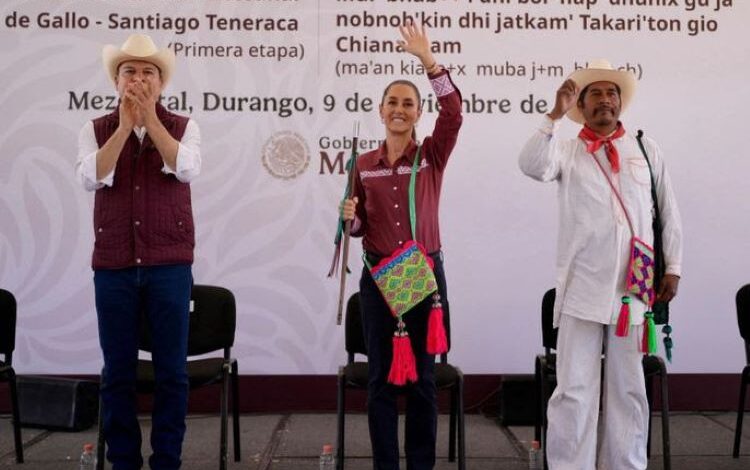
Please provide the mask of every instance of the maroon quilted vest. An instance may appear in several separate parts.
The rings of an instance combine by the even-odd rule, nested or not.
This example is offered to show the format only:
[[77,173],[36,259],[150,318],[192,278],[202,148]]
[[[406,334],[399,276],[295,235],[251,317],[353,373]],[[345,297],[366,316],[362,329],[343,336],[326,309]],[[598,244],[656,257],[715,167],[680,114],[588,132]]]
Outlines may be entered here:
[[[141,144],[134,132],[130,134],[117,162],[112,186],[99,189],[95,192],[94,222],[95,240],[92,262],[93,269],[110,269],[171,264],[189,264],[193,263],[194,229],[189,184],[179,182],[174,175],[162,173],[163,160],[147,134]],[[180,142],[189,119],[169,112],[162,106],[157,104],[157,115],[171,136]],[[116,111],[93,121],[96,138],[100,149],[118,128],[120,114]]]

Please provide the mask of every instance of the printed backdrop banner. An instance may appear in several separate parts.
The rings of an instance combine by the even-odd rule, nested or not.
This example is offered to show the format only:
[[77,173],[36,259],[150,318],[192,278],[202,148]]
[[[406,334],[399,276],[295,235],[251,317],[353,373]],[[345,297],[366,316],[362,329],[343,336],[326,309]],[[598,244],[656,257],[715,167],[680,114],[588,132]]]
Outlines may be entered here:
[[[416,58],[398,49],[398,26],[412,20],[427,25],[436,59],[450,70],[463,95],[465,122],[445,176],[440,213],[453,325],[453,360],[469,373],[531,373],[534,355],[541,350],[540,306],[543,293],[554,281],[557,210],[555,183],[542,184],[523,177],[516,162],[519,150],[554,102],[555,90],[572,71],[602,57],[638,76],[636,100],[622,117],[627,130],[643,129],[662,146],[683,216],[685,236],[684,275],[673,308],[675,372],[737,372],[744,362],[734,309],[734,292],[750,279],[750,199],[747,116],[750,99],[750,42],[746,41],[750,2],[723,0],[629,1],[601,0],[216,0],[100,1],[4,0],[0,12],[0,286],[15,293],[19,303],[16,362],[20,373],[98,373],[101,366],[91,274],[93,196],[74,179],[78,132],[86,121],[115,109],[117,96],[100,63],[103,44],[121,44],[130,33],[145,32],[177,54],[177,68],[162,101],[168,108],[196,119],[202,131],[203,172],[192,185],[197,235],[195,282],[225,286],[236,294],[238,310],[237,355],[244,374],[332,374],[344,359],[343,328],[335,325],[339,281],[325,277],[333,248],[336,208],[345,183],[343,164],[350,151],[353,122],[361,121],[360,153],[375,148],[384,135],[377,108],[385,85],[396,77],[412,80],[422,89],[425,112],[416,132],[429,135],[436,115],[436,99]],[[354,242],[348,292],[356,291],[361,265],[359,240]],[[560,132],[573,137],[578,129],[568,120]]]

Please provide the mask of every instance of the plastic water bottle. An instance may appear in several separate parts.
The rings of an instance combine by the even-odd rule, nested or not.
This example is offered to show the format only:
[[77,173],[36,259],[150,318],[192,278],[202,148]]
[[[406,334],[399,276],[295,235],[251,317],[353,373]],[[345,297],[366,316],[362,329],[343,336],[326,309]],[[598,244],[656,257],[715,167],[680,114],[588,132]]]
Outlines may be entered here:
[[95,470],[97,462],[96,456],[94,450],[94,445],[90,443],[83,444],[83,451],[80,458],[80,463],[79,470]]
[[531,442],[531,446],[529,449],[529,470],[543,470],[543,457],[540,442],[536,440]]
[[319,460],[319,470],[335,470],[335,464],[333,452],[333,446],[330,444],[324,444],[322,450]]

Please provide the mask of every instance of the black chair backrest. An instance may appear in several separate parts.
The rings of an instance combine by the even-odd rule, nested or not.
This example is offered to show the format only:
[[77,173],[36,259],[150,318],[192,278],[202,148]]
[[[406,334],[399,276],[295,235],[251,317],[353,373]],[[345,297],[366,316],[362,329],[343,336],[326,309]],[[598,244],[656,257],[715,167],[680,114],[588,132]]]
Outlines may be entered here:
[[4,362],[10,364],[12,360],[12,354],[15,348],[15,336],[16,326],[17,304],[14,295],[10,292],[0,288],[0,354],[4,355]]
[[740,334],[746,342],[750,342],[750,283],[740,288],[737,293],[736,298],[737,315]]
[[[451,338],[450,315],[450,310],[449,306],[447,302],[443,301],[442,309],[443,311],[443,319],[444,329],[445,329],[448,348],[448,351],[450,351],[451,345]],[[439,355],[439,362],[443,364],[447,364],[447,353]]]
[[451,331],[450,312],[450,308],[445,301],[442,308],[443,312],[443,319],[444,327],[446,332],[446,336],[448,347],[449,352],[451,348]]
[[353,362],[354,354],[360,354],[367,355],[366,347],[362,323],[362,316],[360,306],[360,297],[358,292],[354,292],[348,300],[346,308],[345,321],[345,348],[349,356],[349,362]]
[[[367,355],[366,347],[362,325],[362,317],[359,292],[356,292],[348,299],[345,316],[345,348],[349,356],[349,362],[354,361],[354,354],[360,354]],[[443,306],[443,320],[449,351],[451,346],[450,319],[450,309],[446,302]],[[441,363],[446,363],[447,359],[447,354],[441,354],[440,359]]]
[[541,316],[542,322],[542,333],[543,345],[546,350],[552,350],[556,349],[557,337],[558,329],[553,327],[554,307],[556,292],[554,288],[547,291],[543,296]]
[[[191,294],[191,303],[192,307],[189,320],[188,347],[188,356],[199,355],[232,347],[234,343],[236,326],[236,305],[234,296],[231,291],[222,287],[202,285],[194,285]],[[146,322],[142,321],[140,344],[140,349],[151,352],[151,337],[149,328],[145,327]]]
[[747,284],[739,289],[736,296],[736,301],[738,324],[741,337],[744,339],[746,348],[746,359],[748,364],[750,364],[750,284]]

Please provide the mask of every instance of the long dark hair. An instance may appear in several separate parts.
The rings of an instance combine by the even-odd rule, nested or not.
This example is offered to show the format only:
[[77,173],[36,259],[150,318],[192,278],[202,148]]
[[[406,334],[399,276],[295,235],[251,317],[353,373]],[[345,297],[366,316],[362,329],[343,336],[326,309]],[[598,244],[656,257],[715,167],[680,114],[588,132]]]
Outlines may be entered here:
[[[404,85],[410,87],[415,92],[417,99],[417,106],[420,111],[422,107],[421,95],[416,85],[412,82],[408,80],[404,79],[399,79],[395,80],[388,84],[384,91],[382,96],[380,105],[382,106],[389,91],[393,86],[398,85]],[[412,131],[412,139],[416,142],[417,137],[415,128],[413,126]]]

